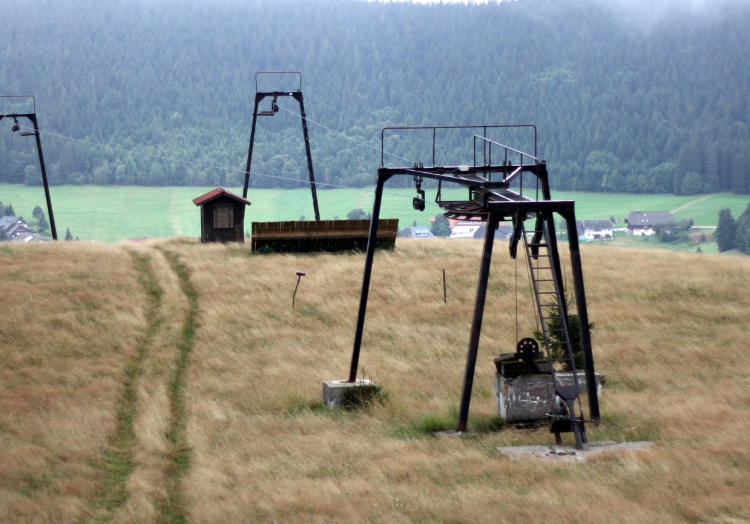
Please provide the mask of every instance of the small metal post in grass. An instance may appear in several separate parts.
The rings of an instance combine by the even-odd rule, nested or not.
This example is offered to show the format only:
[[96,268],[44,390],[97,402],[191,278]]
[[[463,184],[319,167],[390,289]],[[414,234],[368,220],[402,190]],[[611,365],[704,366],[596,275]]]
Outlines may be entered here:
[[447,297],[446,278],[446,270],[444,269],[442,269],[443,282],[444,298],[444,303],[447,303]]
[[298,279],[293,296],[293,309],[295,306],[295,302],[297,290],[302,276],[304,276],[307,274],[304,272],[299,271],[295,273],[298,277]]

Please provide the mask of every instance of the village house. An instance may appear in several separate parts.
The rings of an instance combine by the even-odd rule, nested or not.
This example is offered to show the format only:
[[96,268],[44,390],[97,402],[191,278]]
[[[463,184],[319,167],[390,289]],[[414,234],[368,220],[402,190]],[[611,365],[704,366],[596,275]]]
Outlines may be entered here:
[[35,232],[29,228],[23,217],[9,216],[0,217],[0,228],[4,233],[5,237],[5,241],[20,242],[29,242],[48,241],[43,236]]
[[[495,232],[495,240],[509,241],[513,234],[513,227],[508,225],[499,225]],[[482,224],[475,232],[473,238],[476,239],[483,240],[485,235],[486,228],[486,224],[482,222]]]
[[406,227],[401,230],[398,236],[406,238],[435,238],[435,235],[431,232],[429,228],[425,227]]
[[[451,230],[450,238],[467,238],[471,239],[475,237],[476,232],[481,228],[486,225],[486,222],[478,218],[470,220],[460,220],[448,218],[449,226]],[[429,220],[434,223],[434,217]],[[482,229],[482,239],[484,234],[484,229]],[[501,226],[508,225],[506,224],[501,224]]]
[[625,218],[625,222],[628,226],[627,231],[630,235],[639,236],[651,236],[655,234],[653,227],[657,225],[664,224],[674,223],[675,219],[669,211],[637,211],[630,212],[627,218]]
[[602,240],[609,240],[613,239],[614,224],[609,220],[605,220],[576,220],[576,227],[579,240],[585,241]]

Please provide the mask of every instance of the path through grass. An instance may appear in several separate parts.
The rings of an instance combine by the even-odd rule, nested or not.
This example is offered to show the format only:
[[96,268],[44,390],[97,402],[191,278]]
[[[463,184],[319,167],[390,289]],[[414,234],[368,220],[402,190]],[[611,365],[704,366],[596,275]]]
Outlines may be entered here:
[[198,325],[198,296],[187,269],[173,252],[162,250],[164,255],[172,269],[179,278],[181,290],[188,299],[189,305],[182,328],[175,368],[168,385],[168,391],[171,415],[167,437],[170,448],[166,476],[168,500],[160,507],[161,515],[166,522],[185,522],[186,518],[181,492],[181,480],[190,465],[190,451],[185,434],[186,422],[185,402],[183,391],[185,384],[185,377],[194,343],[195,335]]
[[144,313],[147,323],[144,332],[136,346],[135,353],[125,368],[123,388],[117,405],[116,424],[115,430],[109,440],[109,447],[104,453],[102,464],[103,473],[102,488],[99,494],[100,502],[107,513],[99,520],[108,522],[117,510],[123,506],[128,497],[126,487],[127,480],[135,468],[134,451],[136,440],[134,425],[137,412],[137,384],[143,372],[143,366],[148,354],[153,338],[160,328],[163,319],[159,315],[163,295],[163,291],[156,279],[148,255],[131,251],[130,254],[141,285],[147,296],[147,304]]

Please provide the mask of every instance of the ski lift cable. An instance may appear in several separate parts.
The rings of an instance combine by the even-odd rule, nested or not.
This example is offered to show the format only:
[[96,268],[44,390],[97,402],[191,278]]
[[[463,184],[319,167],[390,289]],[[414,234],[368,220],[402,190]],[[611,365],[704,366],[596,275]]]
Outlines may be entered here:
[[[302,116],[284,107],[279,105],[278,107],[283,110],[291,114],[300,118],[304,118],[308,122],[316,125],[336,134],[340,135],[347,139],[362,145],[369,147],[378,151],[380,151],[380,148],[367,143],[356,139],[338,131],[332,129],[322,124],[313,121],[306,117],[302,117]],[[413,161],[395,154],[384,151],[384,154],[386,154],[413,164],[415,162]]]
[[[315,104],[324,107],[337,113],[346,118],[351,118],[350,116],[332,107],[320,102],[316,101]],[[412,137],[408,138],[413,142],[417,142],[429,145],[433,145],[433,142],[419,139],[417,138]],[[449,147],[442,144],[436,144],[436,149],[445,151],[449,150]],[[313,106],[312,111],[316,110]],[[390,154],[389,152],[385,154]]]
[[[93,142],[64,135],[48,131],[39,130],[39,133],[96,147],[100,147],[120,151],[125,153],[148,157],[201,167],[229,172],[245,174],[244,170],[212,165],[170,157],[131,150],[115,146]],[[350,189],[365,192],[375,193],[374,189],[359,188],[322,182],[315,182],[319,186],[326,186],[339,189]],[[303,180],[287,177],[251,172],[251,175],[274,179],[305,183]],[[384,192],[386,195],[407,198],[412,198],[412,195],[407,195],[398,193]],[[22,129],[33,129],[23,126],[21,126]],[[439,207],[431,202],[427,203]]]

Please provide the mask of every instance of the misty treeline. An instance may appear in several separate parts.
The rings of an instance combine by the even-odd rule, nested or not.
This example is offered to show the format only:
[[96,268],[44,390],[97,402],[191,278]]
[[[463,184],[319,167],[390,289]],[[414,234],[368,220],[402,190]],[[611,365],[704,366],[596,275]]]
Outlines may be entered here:
[[[380,160],[380,129],[392,125],[535,123],[539,131],[539,156],[547,160],[554,188],[596,191],[692,194],[717,191],[750,192],[749,152],[750,80],[747,53],[750,46],[750,5],[729,1],[698,9],[696,2],[649,3],[582,0],[525,0],[477,5],[426,5],[328,0],[184,1],[0,0],[4,28],[0,33],[0,94],[35,93],[41,129],[118,149],[107,149],[46,134],[42,139],[52,184],[241,185],[246,159],[257,71],[301,70],[308,118],[359,142],[309,123],[316,179],[324,184],[361,186],[373,183]],[[275,117],[260,118],[250,185],[254,187],[297,187],[307,175],[298,106],[288,97]],[[33,139],[10,132],[11,119],[0,121],[0,182],[39,184],[40,179]],[[394,133],[385,140],[389,165],[432,161],[429,133]],[[470,133],[441,134],[436,163],[443,165],[473,162]],[[490,135],[533,153],[531,134],[519,131]],[[296,89],[293,77],[260,88]]]

